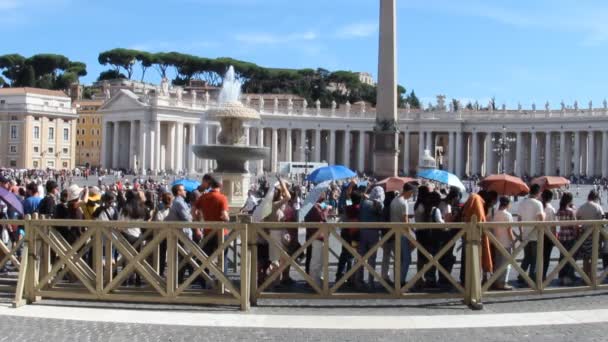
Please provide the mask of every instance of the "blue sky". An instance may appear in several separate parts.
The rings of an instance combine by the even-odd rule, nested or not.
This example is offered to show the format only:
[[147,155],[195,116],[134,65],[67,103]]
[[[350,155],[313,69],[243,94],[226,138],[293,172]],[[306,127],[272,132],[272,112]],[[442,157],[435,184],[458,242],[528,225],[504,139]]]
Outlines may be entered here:
[[[176,51],[211,57],[227,56],[251,61],[264,66],[299,68],[306,67],[377,72],[378,0],[121,0],[0,0],[0,53],[20,53],[27,56],[39,52],[62,53],[71,59],[87,62],[90,75],[83,80],[90,83],[105,68],[96,62],[99,51],[118,47],[138,48],[153,51]],[[426,104],[439,93],[452,98],[479,100],[484,105],[491,97],[514,108],[519,101],[526,107],[535,102],[540,109],[548,100],[554,108],[563,100],[570,105],[577,99],[583,108],[591,99],[598,106],[608,94],[606,90],[608,45],[608,5],[607,1],[567,0],[397,0],[399,9],[399,81],[409,90],[413,89]]]

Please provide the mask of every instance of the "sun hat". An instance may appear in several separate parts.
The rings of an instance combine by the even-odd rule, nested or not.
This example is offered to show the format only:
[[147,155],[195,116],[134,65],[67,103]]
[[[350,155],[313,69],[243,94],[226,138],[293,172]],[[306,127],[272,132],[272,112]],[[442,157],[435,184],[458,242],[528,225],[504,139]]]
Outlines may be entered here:
[[66,200],[71,201],[78,200],[80,197],[83,191],[83,189],[77,185],[75,183],[68,188],[68,199]]

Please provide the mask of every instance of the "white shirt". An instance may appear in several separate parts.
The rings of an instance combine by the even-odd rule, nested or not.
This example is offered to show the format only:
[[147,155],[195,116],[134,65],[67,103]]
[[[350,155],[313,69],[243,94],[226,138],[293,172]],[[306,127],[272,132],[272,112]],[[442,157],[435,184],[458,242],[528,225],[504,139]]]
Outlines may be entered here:
[[[538,221],[538,215],[544,213],[543,205],[539,200],[532,198],[528,197],[521,202],[518,209],[518,213],[521,221],[527,222],[534,221]],[[523,226],[522,229],[522,239],[532,241],[537,241],[537,234],[533,226]]]
[[[493,228],[493,232],[497,239],[503,247],[508,248],[512,248],[512,242],[508,227],[497,227]],[[513,218],[511,213],[506,210],[499,210],[494,213],[493,222],[513,222]]]

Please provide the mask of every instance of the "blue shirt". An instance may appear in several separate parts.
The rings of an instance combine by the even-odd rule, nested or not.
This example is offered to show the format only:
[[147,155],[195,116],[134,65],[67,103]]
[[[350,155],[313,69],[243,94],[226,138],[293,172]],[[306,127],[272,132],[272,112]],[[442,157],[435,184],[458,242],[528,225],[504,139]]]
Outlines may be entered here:
[[42,200],[42,198],[40,197],[34,196],[30,196],[23,201],[24,213],[24,215],[31,215],[37,212],[39,207]]

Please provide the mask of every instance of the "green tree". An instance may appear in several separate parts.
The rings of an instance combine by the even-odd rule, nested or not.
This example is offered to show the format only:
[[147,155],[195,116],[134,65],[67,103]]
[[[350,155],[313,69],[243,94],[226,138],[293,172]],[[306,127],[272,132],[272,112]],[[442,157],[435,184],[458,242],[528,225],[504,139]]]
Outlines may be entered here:
[[416,95],[414,90],[413,89],[409,95],[408,95],[407,99],[407,103],[409,103],[412,108],[421,108],[421,105],[419,100]]
[[36,82],[36,77],[34,69],[32,65],[27,65],[24,69],[19,78],[18,82],[18,86],[23,87],[34,87],[37,85]]
[[148,52],[143,51],[139,51],[136,55],[136,59],[140,64],[141,69],[142,73],[141,78],[141,82],[143,82],[144,81],[146,72],[148,68],[152,67],[155,62],[155,55]]
[[117,48],[111,50],[105,51],[99,54],[98,59],[99,63],[103,65],[110,65],[114,67],[116,71],[120,72],[121,68],[125,71],[128,79],[131,79],[134,71],[134,67],[136,60],[139,51],[130,49]]
[[9,54],[0,56],[0,70],[3,70],[2,74],[6,79],[10,81],[11,86],[19,80],[21,76],[21,74],[24,70],[26,58],[21,55],[17,54]]
[[126,79],[126,76],[118,71],[114,69],[112,69],[101,72],[97,80],[98,81],[108,80],[119,79]]

